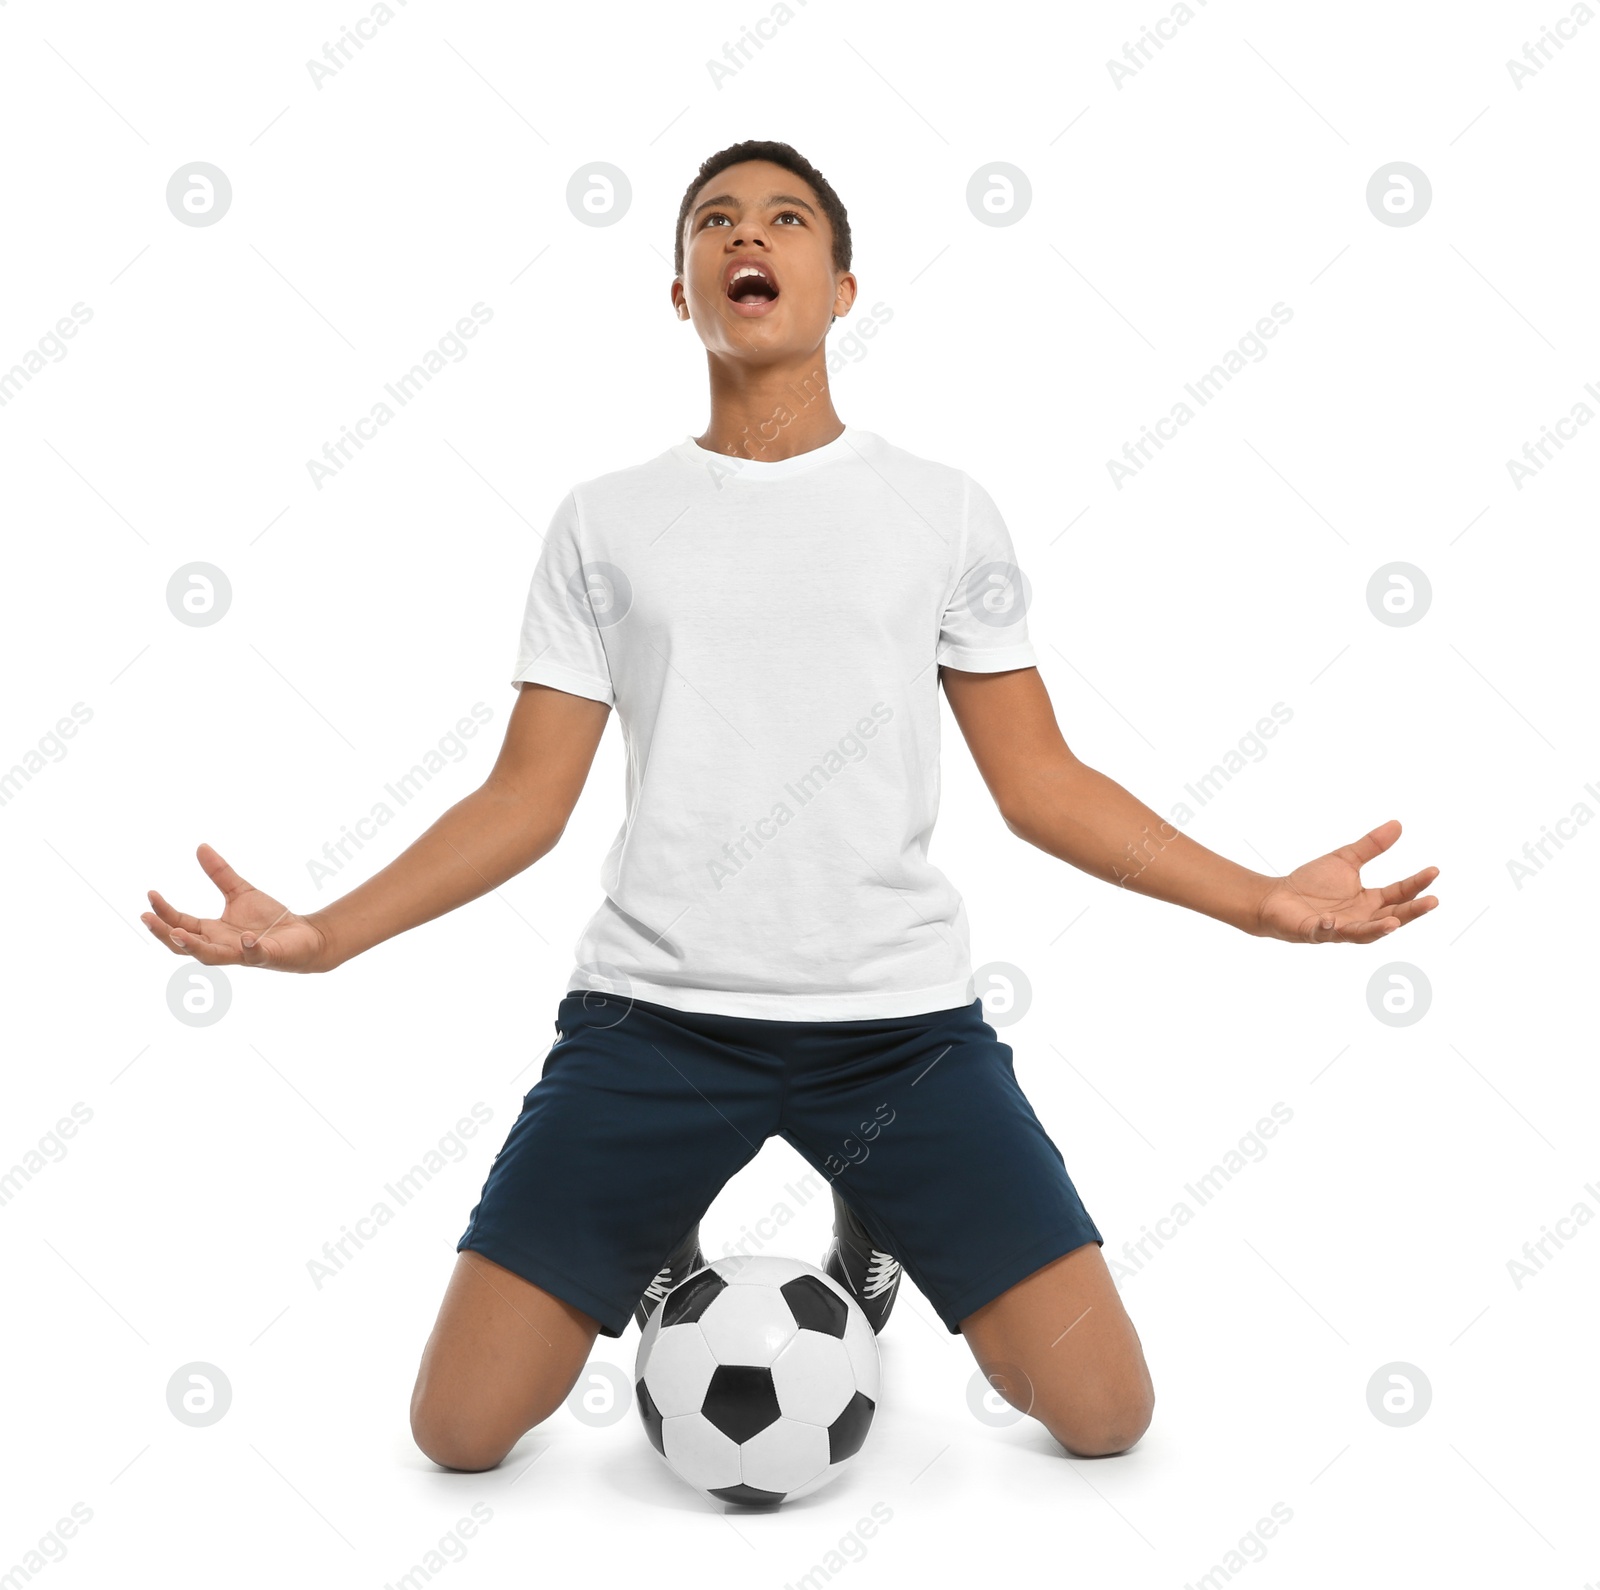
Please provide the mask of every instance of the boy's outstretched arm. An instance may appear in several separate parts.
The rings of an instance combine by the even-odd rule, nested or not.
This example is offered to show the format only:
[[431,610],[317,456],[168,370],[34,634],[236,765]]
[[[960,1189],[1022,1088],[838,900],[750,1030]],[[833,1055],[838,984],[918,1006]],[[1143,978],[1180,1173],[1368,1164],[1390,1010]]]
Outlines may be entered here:
[[1436,897],[1416,897],[1439,873],[1434,866],[1382,888],[1363,887],[1359,868],[1389,848],[1400,835],[1400,823],[1390,820],[1350,843],[1279,878],[1249,870],[1199,845],[1107,776],[1079,761],[1064,742],[1038,669],[1029,667],[993,674],[940,669],[945,694],[980,771],[1010,831],[1050,854],[1104,880],[1209,915],[1251,934],[1300,942],[1373,942],[1437,906]]
[[320,910],[301,917],[243,879],[210,845],[200,845],[197,858],[225,898],[222,916],[206,920],[174,909],[155,889],[148,892],[154,910],[141,916],[151,933],[173,950],[209,964],[242,964],[296,972],[325,972],[380,942],[445,913],[499,886],[554,848],[581,793],[611,709],[605,703],[536,684],[522,684],[496,763],[482,785],[448,810],[410,846],[374,876]]

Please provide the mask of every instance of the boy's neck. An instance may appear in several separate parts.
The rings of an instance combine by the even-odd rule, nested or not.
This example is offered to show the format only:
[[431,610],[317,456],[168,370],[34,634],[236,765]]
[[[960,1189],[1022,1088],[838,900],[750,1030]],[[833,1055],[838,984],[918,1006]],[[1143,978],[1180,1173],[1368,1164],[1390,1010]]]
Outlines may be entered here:
[[820,362],[787,370],[727,371],[712,360],[711,419],[706,431],[695,439],[699,447],[728,456],[771,463],[817,449],[836,439],[846,427],[832,405],[825,368]]

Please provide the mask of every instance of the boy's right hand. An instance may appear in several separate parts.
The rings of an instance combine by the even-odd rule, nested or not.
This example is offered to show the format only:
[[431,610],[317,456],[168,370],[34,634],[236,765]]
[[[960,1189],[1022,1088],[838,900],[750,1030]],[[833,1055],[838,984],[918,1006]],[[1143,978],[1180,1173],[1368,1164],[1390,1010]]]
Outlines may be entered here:
[[293,972],[314,972],[331,968],[330,945],[326,933],[310,919],[294,914],[274,898],[250,885],[207,843],[197,847],[197,859],[224,896],[225,908],[220,919],[203,919],[175,910],[155,889],[147,892],[155,911],[140,914],[151,934],[178,954],[187,955],[209,965],[239,964]]

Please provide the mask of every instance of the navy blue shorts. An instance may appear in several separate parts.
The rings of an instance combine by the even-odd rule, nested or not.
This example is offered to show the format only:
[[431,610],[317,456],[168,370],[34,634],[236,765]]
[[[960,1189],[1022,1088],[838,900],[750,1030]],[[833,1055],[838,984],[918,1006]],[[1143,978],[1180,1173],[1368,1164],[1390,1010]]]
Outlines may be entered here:
[[591,991],[565,995],[555,1025],[558,1036],[492,1167],[457,1251],[471,1249],[594,1317],[606,1337],[620,1336],[647,1284],[727,1182],[776,1133],[838,1190],[955,1333],[960,1320],[1051,1260],[1102,1238],[1013,1073],[1012,1050],[983,1019],[982,1001],[922,1015],[822,1022],[761,1019],[681,1011],[654,1003]]

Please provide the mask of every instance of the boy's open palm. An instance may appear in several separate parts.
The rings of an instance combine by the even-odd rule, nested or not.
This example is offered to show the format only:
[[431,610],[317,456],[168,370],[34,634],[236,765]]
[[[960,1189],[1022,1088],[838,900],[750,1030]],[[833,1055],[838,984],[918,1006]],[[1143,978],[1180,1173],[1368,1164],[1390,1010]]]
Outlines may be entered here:
[[1260,901],[1257,934],[1297,942],[1373,942],[1437,906],[1436,897],[1415,898],[1438,874],[1439,868],[1427,867],[1407,879],[1379,888],[1362,886],[1360,867],[1388,849],[1398,839],[1402,825],[1391,819],[1356,841],[1304,865],[1277,881]]
[[200,918],[175,910],[155,889],[147,892],[155,912],[140,915],[150,933],[176,953],[188,955],[208,965],[242,964],[296,972],[314,971],[328,950],[325,935],[314,923],[288,910],[282,903],[243,880],[215,849],[203,842],[197,849],[197,859],[224,896],[225,907],[219,919]]

